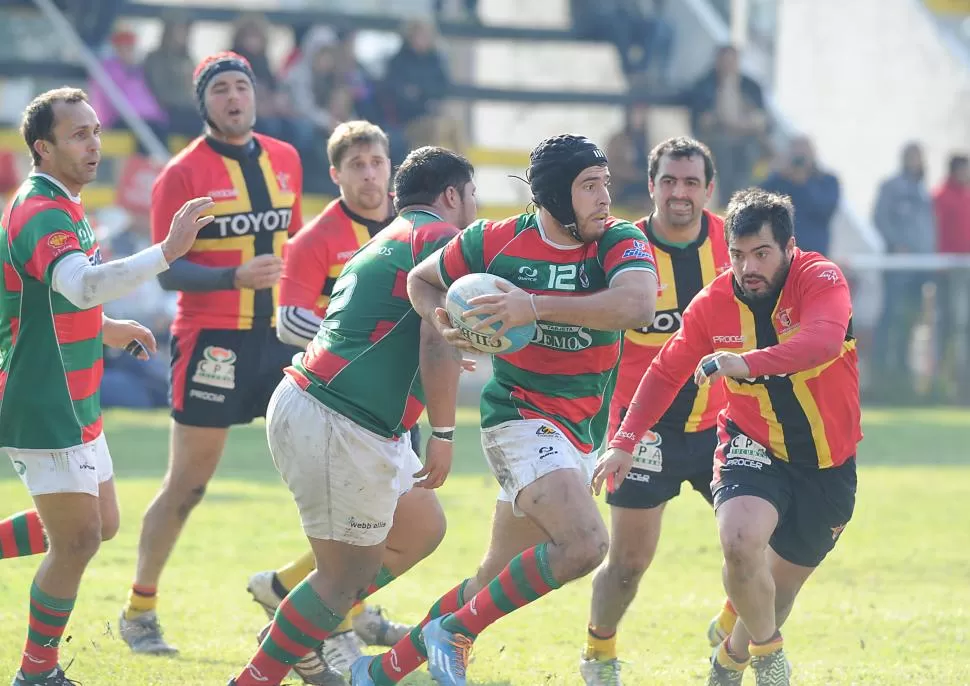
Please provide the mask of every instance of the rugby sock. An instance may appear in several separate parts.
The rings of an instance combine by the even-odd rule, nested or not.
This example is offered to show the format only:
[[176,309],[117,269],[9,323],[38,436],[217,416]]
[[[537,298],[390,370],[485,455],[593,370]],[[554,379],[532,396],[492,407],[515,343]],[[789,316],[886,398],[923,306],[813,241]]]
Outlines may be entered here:
[[596,631],[594,627],[590,625],[587,632],[587,642],[585,651],[583,657],[587,660],[603,660],[601,661],[616,659],[616,630],[607,635]]
[[7,559],[43,553],[48,549],[48,541],[38,514],[35,510],[27,510],[0,521],[0,559]]
[[341,624],[333,632],[333,634],[338,634],[353,630],[353,620],[366,610],[363,599],[368,597],[381,588],[389,584],[396,578],[386,567],[382,566],[375,580],[362,592],[359,600],[348,612]]
[[729,599],[726,599],[724,605],[721,610],[716,619],[716,625],[719,631],[728,636],[733,630],[738,618],[737,612]]
[[268,684],[279,684],[294,665],[331,635],[342,619],[328,607],[308,582],[304,581],[291,591],[279,606],[269,632],[256,653],[235,681],[236,686],[264,686]]
[[516,556],[503,571],[461,609],[444,619],[442,626],[446,631],[462,634],[473,639],[487,627],[502,617],[526,605],[561,586],[553,577],[548,560],[547,543],[542,543]]
[[730,643],[730,636],[720,644],[717,650],[715,658],[718,665],[725,669],[732,671],[742,671],[747,667],[750,662],[750,658],[743,660],[738,660],[731,650]]
[[65,599],[52,597],[41,590],[34,581],[30,591],[30,605],[29,628],[20,669],[27,683],[42,683],[58,663],[58,647],[75,603],[75,598]]
[[424,619],[378,660],[371,662],[369,673],[376,686],[387,686],[397,683],[420,666],[428,657],[421,630],[432,619],[455,612],[464,605],[464,590],[469,580],[467,578],[435,602]]
[[129,591],[127,602],[124,609],[124,618],[130,620],[155,609],[157,604],[157,587],[153,586],[145,586],[134,583]]
[[783,639],[780,631],[776,629],[775,633],[767,641],[761,642],[750,641],[749,646],[749,651],[752,657],[763,657],[782,650],[783,646]]
[[279,594],[279,589],[274,582],[274,588],[281,597],[285,597],[286,594],[295,587],[316,568],[315,558],[312,552],[307,552],[306,554],[280,568],[275,572],[274,581],[278,583],[285,592]]

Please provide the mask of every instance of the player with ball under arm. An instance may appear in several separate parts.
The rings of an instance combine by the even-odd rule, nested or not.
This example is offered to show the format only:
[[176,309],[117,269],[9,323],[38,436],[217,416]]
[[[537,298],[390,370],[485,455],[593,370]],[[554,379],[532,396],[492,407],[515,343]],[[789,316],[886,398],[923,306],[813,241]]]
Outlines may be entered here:
[[431,675],[438,684],[463,685],[473,639],[491,623],[569,581],[586,575],[601,563],[608,548],[607,530],[589,490],[590,476],[606,427],[608,403],[615,377],[624,330],[645,325],[653,319],[657,287],[655,268],[643,233],[632,224],[610,217],[609,172],[605,155],[594,143],[581,136],[561,135],[544,140],[532,151],[528,177],[537,211],[498,221],[479,220],[408,274],[408,292],[415,310],[458,348],[473,349],[468,339],[453,325],[444,308],[445,290],[462,275],[484,272],[510,281],[503,292],[471,298],[464,320],[479,316],[478,332],[502,323],[492,336],[500,340],[509,328],[536,323],[534,341],[519,351],[493,357],[493,374],[481,394],[482,447],[500,487],[488,552],[479,570],[435,603],[422,631],[415,630],[383,657],[363,657],[353,665],[353,686],[396,683],[428,657]]

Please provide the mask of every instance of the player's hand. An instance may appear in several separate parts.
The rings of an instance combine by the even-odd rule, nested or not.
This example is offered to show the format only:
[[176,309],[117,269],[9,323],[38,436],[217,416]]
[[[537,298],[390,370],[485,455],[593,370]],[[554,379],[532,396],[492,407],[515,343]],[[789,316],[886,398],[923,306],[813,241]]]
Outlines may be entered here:
[[[479,352],[471,344],[461,333],[459,329],[453,327],[449,315],[445,309],[440,307],[435,310],[435,319],[434,323],[437,330],[446,341],[460,350],[466,352]],[[465,362],[463,359],[461,367],[465,368]]]
[[235,289],[247,288],[257,290],[271,288],[279,282],[282,271],[282,259],[274,255],[258,255],[237,268],[234,281]]
[[142,351],[137,355],[138,359],[147,360],[150,353],[154,354],[157,350],[156,340],[150,330],[137,322],[130,320],[115,320],[104,316],[103,321],[102,337],[104,345],[118,349],[125,349],[133,341],[139,342],[146,352]]
[[502,325],[493,335],[494,339],[500,338],[511,328],[531,323],[537,320],[530,294],[524,290],[498,281],[496,287],[505,292],[500,294],[484,295],[471,298],[467,303],[473,307],[463,313],[464,317],[488,315],[474,326],[472,330],[481,331],[490,329],[495,324],[501,321]]
[[461,372],[474,372],[477,367],[477,361],[473,359],[464,357],[460,360],[461,368]]
[[427,440],[424,467],[412,476],[417,479],[421,479],[414,486],[428,489],[435,489],[443,485],[451,469],[453,454],[453,442],[438,439],[433,436]]
[[727,352],[718,352],[704,356],[698,365],[694,374],[694,381],[699,386],[706,382],[712,383],[723,377],[740,378],[750,378],[750,371],[743,357],[739,354]]
[[612,492],[616,490],[616,485],[622,482],[626,477],[632,467],[634,460],[632,454],[615,448],[610,448],[598,459],[592,475],[591,487],[596,495],[600,494],[604,482],[606,482],[608,491]]
[[170,264],[187,253],[191,248],[200,230],[214,220],[214,216],[208,213],[214,208],[215,204],[211,197],[200,197],[187,201],[175,214],[171,222],[168,236],[161,242],[161,247],[166,260]]

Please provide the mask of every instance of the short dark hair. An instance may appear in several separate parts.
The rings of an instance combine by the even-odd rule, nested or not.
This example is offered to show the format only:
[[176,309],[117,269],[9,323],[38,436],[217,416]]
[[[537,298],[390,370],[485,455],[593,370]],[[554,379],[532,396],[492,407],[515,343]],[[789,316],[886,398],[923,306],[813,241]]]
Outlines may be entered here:
[[34,148],[34,144],[40,139],[54,143],[53,132],[55,124],[54,106],[59,102],[74,104],[80,102],[88,102],[88,95],[81,89],[69,87],[61,87],[43,93],[35,97],[25,109],[21,125],[21,132],[33,159],[34,165],[40,165],[41,157]]
[[950,157],[948,165],[948,172],[950,176],[955,176],[960,170],[970,166],[970,157],[962,154],[955,154]]
[[728,243],[732,239],[759,233],[766,223],[770,224],[773,237],[780,247],[784,248],[794,234],[794,208],[790,197],[756,188],[749,188],[735,193],[729,201],[724,222],[725,239]]
[[348,151],[354,146],[359,144],[380,145],[389,156],[389,141],[387,135],[379,126],[364,120],[342,122],[335,128],[328,139],[327,148],[328,158],[332,166],[338,169]]
[[465,157],[458,153],[442,147],[424,146],[409,153],[396,172],[394,179],[395,207],[398,211],[410,205],[430,205],[449,187],[454,187],[461,193],[474,174],[474,167]]
[[661,158],[667,156],[673,159],[679,159],[702,156],[704,163],[705,186],[709,186],[715,176],[715,167],[711,150],[703,143],[690,137],[680,136],[667,139],[656,146],[651,150],[648,160],[648,176],[650,181],[655,181]]

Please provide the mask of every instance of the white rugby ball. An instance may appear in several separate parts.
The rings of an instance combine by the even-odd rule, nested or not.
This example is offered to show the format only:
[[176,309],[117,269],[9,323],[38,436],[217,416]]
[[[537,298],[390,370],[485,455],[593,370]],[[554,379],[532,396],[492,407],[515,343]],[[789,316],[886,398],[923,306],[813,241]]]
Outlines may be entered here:
[[[534,321],[527,324],[511,328],[500,338],[493,341],[490,330],[472,331],[476,324],[491,315],[476,315],[466,318],[462,313],[475,307],[468,302],[478,296],[504,293],[496,284],[501,283],[514,288],[514,284],[501,277],[485,273],[472,273],[464,276],[456,280],[447,291],[446,308],[453,326],[461,331],[463,336],[475,349],[488,354],[502,354],[516,352],[527,346],[535,337],[536,325]],[[498,331],[501,327],[501,321],[491,326],[491,332]]]

